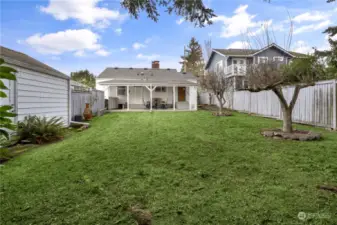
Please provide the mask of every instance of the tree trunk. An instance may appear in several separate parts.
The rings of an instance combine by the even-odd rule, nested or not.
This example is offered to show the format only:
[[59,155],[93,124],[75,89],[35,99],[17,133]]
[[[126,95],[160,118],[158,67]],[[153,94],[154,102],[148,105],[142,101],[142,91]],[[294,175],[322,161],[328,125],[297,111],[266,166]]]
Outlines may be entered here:
[[219,115],[223,115],[222,114],[223,109],[222,111],[223,108],[222,99],[220,98],[218,98],[219,106]]
[[287,107],[282,107],[283,117],[283,132],[291,133],[293,132],[292,123],[292,109]]
[[209,93],[209,105],[212,105],[212,97],[213,97],[211,93]]

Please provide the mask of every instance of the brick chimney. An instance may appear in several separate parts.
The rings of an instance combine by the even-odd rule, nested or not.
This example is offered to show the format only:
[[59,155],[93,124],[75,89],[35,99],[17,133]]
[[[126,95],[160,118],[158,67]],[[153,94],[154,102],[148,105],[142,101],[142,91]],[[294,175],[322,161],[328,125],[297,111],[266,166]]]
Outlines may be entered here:
[[160,62],[158,61],[152,61],[152,69],[159,69],[160,67]]

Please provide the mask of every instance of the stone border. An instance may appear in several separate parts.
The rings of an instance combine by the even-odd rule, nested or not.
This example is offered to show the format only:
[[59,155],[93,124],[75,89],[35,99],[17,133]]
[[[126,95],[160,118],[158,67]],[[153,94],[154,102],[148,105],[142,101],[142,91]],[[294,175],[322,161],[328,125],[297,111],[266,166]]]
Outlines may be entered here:
[[321,134],[319,133],[315,133],[311,131],[306,131],[294,130],[293,133],[286,133],[279,129],[275,129],[271,130],[262,130],[261,133],[264,137],[268,137],[276,139],[296,140],[301,141],[307,141],[320,140],[321,138]]

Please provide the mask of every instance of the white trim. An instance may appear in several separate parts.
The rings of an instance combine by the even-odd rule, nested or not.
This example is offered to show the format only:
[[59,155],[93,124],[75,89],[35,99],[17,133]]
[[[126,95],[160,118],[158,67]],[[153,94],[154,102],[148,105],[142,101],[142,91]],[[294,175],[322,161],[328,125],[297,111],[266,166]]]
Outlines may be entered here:
[[213,49],[213,50],[211,51],[219,54],[225,57],[227,56]]
[[127,95],[127,110],[129,110],[129,107],[130,103],[129,100],[130,102],[130,98],[129,94],[130,96],[129,91],[129,86],[128,84],[126,89]]
[[260,64],[260,59],[267,59],[267,62],[269,58],[265,56],[259,56],[258,59],[258,64]]
[[173,110],[176,110],[175,106],[176,102],[176,93],[175,95],[176,91],[176,86],[173,86]]
[[269,48],[274,47],[275,47],[287,54],[293,57],[296,57],[290,53],[286,50],[282,48],[274,43],[271,44],[261,49],[255,53],[251,55],[253,56],[260,53]]
[[282,56],[274,56],[273,59],[273,61],[277,61],[274,59],[281,59],[279,61],[283,62],[284,61],[284,57]]

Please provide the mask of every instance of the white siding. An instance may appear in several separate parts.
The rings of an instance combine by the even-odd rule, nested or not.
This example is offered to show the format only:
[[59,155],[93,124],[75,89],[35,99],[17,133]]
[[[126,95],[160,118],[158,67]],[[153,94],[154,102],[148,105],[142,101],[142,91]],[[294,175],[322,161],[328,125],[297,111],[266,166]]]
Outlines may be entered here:
[[21,68],[16,68],[18,72],[17,75],[17,91],[16,89],[17,97],[17,107],[16,111],[18,115],[17,120],[23,120],[25,116],[32,115],[51,117],[55,116],[62,117],[65,124],[68,125],[69,121],[69,84],[68,80],[44,74]]

